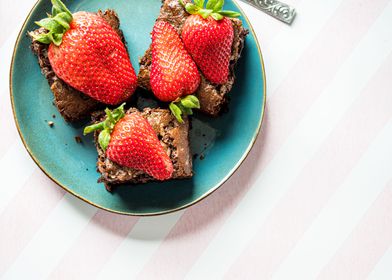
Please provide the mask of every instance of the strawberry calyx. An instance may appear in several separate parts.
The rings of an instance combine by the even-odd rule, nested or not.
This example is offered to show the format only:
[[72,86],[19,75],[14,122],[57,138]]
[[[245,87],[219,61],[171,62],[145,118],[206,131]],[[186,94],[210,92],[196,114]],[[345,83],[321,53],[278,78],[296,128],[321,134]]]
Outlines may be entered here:
[[106,150],[109,144],[111,138],[111,134],[116,123],[125,116],[125,112],[124,107],[126,103],[124,103],[117,108],[113,110],[105,108],[106,117],[104,121],[97,123],[91,125],[84,128],[83,134],[85,135],[95,131],[100,131],[98,138],[98,142],[103,151],[107,151]]
[[193,113],[192,109],[196,108],[197,109],[201,108],[200,107],[200,103],[197,97],[193,95],[188,95],[182,98],[179,98],[169,104],[169,109],[170,109],[172,113],[176,118],[179,123],[183,123],[183,115],[192,115]]
[[241,16],[240,15],[240,13],[232,11],[224,10],[222,10],[222,9],[224,5],[224,0],[208,0],[205,7],[204,8],[204,4],[205,0],[196,0],[192,1],[195,3],[185,3],[184,0],[179,0],[180,4],[185,7],[186,11],[191,14],[197,14],[201,15],[204,19],[208,18],[210,16],[216,20],[218,21],[223,19],[225,17],[233,18]]
[[35,23],[39,26],[45,28],[48,32],[37,35],[30,33],[34,40],[38,41],[42,43],[47,44],[54,43],[57,47],[62,43],[62,39],[65,32],[70,28],[70,24],[73,18],[72,14],[65,5],[64,3],[59,0],[51,0],[52,4],[52,15],[48,14],[48,17],[36,22]]

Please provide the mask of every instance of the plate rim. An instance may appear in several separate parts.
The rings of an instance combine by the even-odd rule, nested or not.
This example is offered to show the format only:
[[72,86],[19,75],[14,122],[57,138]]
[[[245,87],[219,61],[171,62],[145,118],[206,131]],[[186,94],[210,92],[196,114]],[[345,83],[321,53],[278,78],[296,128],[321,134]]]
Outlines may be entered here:
[[141,217],[146,216],[158,216],[173,213],[189,207],[205,199],[221,187],[232,177],[247,158],[257,139],[260,134],[265,115],[266,99],[266,77],[264,60],[258,39],[253,27],[247,16],[236,0],[232,0],[233,4],[238,8],[241,14],[249,26],[251,32],[255,40],[258,52],[262,72],[263,84],[263,101],[260,119],[255,132],[250,143],[237,163],[227,174],[224,178],[217,183],[212,188],[196,199],[184,205],[171,209],[161,211],[144,213],[135,213],[116,210],[102,206],[91,201],[78,194],[61,183],[45,170],[26,142],[20,128],[18,119],[15,110],[12,81],[12,75],[14,66],[16,50],[22,38],[22,32],[35,9],[42,0],[37,0],[25,19],[16,39],[13,50],[10,67],[9,76],[9,84],[11,104],[14,121],[20,138],[29,155],[42,172],[57,185],[67,192],[79,199],[95,207],[109,212],[126,216],[137,216]]

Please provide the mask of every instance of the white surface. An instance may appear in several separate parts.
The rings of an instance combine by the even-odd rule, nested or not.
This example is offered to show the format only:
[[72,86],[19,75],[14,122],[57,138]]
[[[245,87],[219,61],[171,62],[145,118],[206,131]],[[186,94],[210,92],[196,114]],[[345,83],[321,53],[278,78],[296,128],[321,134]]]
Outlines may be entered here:
[[[330,139],[330,135],[342,121],[360,95],[392,52],[392,2],[381,0],[344,1],[340,0],[287,0],[298,9],[298,17],[292,27],[286,26],[240,2],[251,21],[259,39],[265,60],[267,76],[267,115],[261,136],[247,161],[238,172],[244,174],[243,168],[254,168],[251,181],[236,176],[199,206],[163,217],[141,218],[123,238],[114,233],[102,235],[102,243],[111,246],[113,239],[121,238],[120,244],[112,249],[113,253],[106,255],[103,266],[93,268],[100,279],[136,279],[156,269],[165,269],[157,272],[161,279],[219,279],[227,276],[228,271],[245,269],[244,261],[263,267],[264,263],[258,263],[258,254],[267,253],[274,257],[274,251],[260,252],[249,256],[244,249],[257,245],[258,233],[269,215],[277,208],[290,214],[280,203],[294,182],[310,161]],[[17,5],[12,1],[0,0],[0,21],[5,28],[0,34],[0,123],[7,129],[0,141],[0,174],[4,179],[0,186],[0,239],[7,238],[3,243],[9,251],[0,250],[0,277],[7,279],[45,279],[61,264],[66,266],[62,278],[69,279],[73,272],[72,260],[62,264],[62,260],[70,251],[75,253],[91,249],[73,246],[80,235],[86,232],[87,227],[98,210],[67,194],[47,213],[27,213],[22,220],[12,220],[12,213],[24,210],[26,205],[18,205],[19,198],[31,175],[41,174],[21,144],[13,122],[8,93],[8,74],[13,45],[22,22],[35,1],[29,0],[18,1]],[[349,240],[351,234],[392,179],[392,124],[390,119],[366,148],[327,203],[290,250],[284,252],[284,259],[273,271],[273,279],[314,279]],[[374,5],[382,6],[379,13],[366,15],[370,23],[342,61],[334,69],[334,74],[318,92],[289,92],[297,98],[291,110],[300,110],[303,100],[313,94],[318,97],[296,117],[294,125],[287,123],[294,112],[287,111],[280,86],[291,79],[296,65],[313,65],[306,55],[317,38],[322,38],[324,30],[334,23],[330,21],[346,3],[352,3],[352,11],[343,11],[345,18],[338,18],[343,24],[359,20],[355,16],[358,9],[369,9]],[[385,253],[376,257],[378,261],[369,275],[369,279],[392,279],[392,256],[390,244],[386,243]],[[308,77],[324,79],[323,64],[302,73],[303,80],[293,81],[297,86],[307,82]],[[87,252],[88,258],[82,263],[87,267],[94,267],[96,256]],[[184,251],[184,241],[200,246],[200,250]],[[332,62],[336,55],[321,47],[319,56],[329,56]],[[48,193],[37,188],[42,198],[48,196],[52,186],[43,179],[41,184],[47,184]],[[27,200],[32,206],[45,202],[38,196]],[[248,272],[252,279],[262,278],[256,269]],[[338,37],[336,44],[344,48],[346,38]],[[94,227],[104,227],[110,224],[110,214],[106,220]],[[233,191],[246,184],[252,184],[242,193]],[[357,136],[348,134],[341,141],[351,141]],[[344,157],[338,146],[331,153]],[[380,213],[382,219],[389,219],[392,213]],[[243,196],[232,200],[232,191]],[[273,240],[272,248],[285,240]],[[304,194],[303,201],[312,200],[312,196]],[[364,114],[376,114],[370,107]],[[336,163],[327,161],[322,164],[326,167]],[[282,236],[289,239],[291,234],[289,230]],[[383,81],[382,85],[391,87],[390,81]],[[129,222],[128,217],[122,217],[119,222]],[[370,248],[364,248],[362,253],[366,256]],[[356,263],[347,269],[357,270]],[[213,214],[200,220],[206,212]],[[30,229],[27,235],[23,235],[24,229]],[[263,155],[271,159],[264,162]],[[205,209],[220,209],[209,212]],[[387,65],[392,72],[392,65]]]

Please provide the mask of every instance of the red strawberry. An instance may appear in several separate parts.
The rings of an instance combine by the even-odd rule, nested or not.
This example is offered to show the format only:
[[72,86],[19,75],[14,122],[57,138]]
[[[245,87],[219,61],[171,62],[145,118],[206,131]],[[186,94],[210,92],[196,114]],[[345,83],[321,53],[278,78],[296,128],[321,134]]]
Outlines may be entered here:
[[159,180],[169,179],[172,175],[173,171],[173,166],[169,157],[165,152],[157,137],[157,136],[150,124],[143,118],[139,112],[137,112],[127,115],[116,124],[111,135],[111,139],[106,152],[108,158],[117,163],[123,166],[139,169]]
[[182,38],[187,49],[206,78],[213,83],[218,84],[223,84],[227,82],[229,71],[229,64],[231,53],[231,48],[234,35],[231,21],[227,18],[217,21],[210,16],[206,19],[204,19],[199,15],[191,15],[186,20],[182,30]]
[[48,52],[49,61],[56,75],[68,84],[78,90],[101,102],[114,105],[122,102],[130,97],[136,89],[137,83],[137,78],[124,45],[119,36],[111,26],[102,18],[95,14],[86,12],[78,12],[72,15],[60,0],[52,0],[53,6],[53,16],[42,20],[37,24],[47,29],[48,33],[35,38],[37,40],[41,42],[50,44]]
[[186,10],[193,15],[187,17],[182,29],[182,38],[186,48],[206,78],[213,83],[218,84],[223,84],[227,82],[229,73],[229,66],[234,33],[232,23],[226,16],[235,17],[240,14],[229,11],[221,11],[224,1],[220,0],[209,0],[206,9],[203,8],[203,1],[194,1],[197,5],[189,3],[185,5]]
[[172,178],[173,169],[173,165],[169,157],[164,150],[155,132],[151,126],[143,116],[138,112],[134,112],[124,115],[123,105],[113,111],[105,110],[108,116],[104,122],[90,126],[85,128],[85,134],[97,130],[102,130],[98,138],[99,143],[103,150],[106,150],[106,156],[111,160],[119,165],[136,169],[141,170],[158,180],[166,180]]
[[166,102],[173,101],[183,96],[191,94],[196,91],[200,83],[200,75],[196,65],[186,50],[178,34],[171,24],[163,21],[157,21],[152,32],[152,63],[150,77],[150,82],[153,93],[159,99]]

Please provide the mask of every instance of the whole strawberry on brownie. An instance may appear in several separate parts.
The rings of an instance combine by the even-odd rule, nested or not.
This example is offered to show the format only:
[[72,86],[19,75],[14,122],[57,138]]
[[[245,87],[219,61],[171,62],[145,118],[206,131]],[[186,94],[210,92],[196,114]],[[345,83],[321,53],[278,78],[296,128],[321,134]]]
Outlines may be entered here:
[[161,181],[171,179],[183,179],[192,177],[192,160],[189,145],[189,123],[186,117],[183,123],[179,123],[167,109],[155,109],[147,108],[140,112],[134,107],[125,112],[124,104],[112,111],[108,109],[103,112],[97,112],[93,114],[94,123],[84,129],[85,134],[95,131],[95,138],[98,155],[97,169],[101,174],[100,182],[104,183],[107,189],[111,191],[113,186],[126,183],[135,184],[156,180]]
[[182,28],[181,36],[185,46],[204,75],[210,82],[220,85],[228,81],[230,57],[234,36],[234,32],[232,22],[228,17],[240,17],[239,13],[231,11],[226,11],[222,10],[224,4],[224,0],[209,0],[204,8],[204,0],[196,0],[194,4],[181,2],[187,12],[191,14],[186,20]]
[[163,149],[151,125],[143,118],[139,112],[135,112],[125,115],[124,104],[112,111],[108,109],[105,110],[106,115],[106,119],[100,123],[89,126],[84,129],[84,135],[94,131],[99,130],[98,142],[101,148],[105,151],[108,158],[113,161],[122,166],[128,167],[141,170],[158,180],[166,180],[172,177],[173,170],[173,166],[168,156]]
[[[201,80],[198,89],[193,93],[199,100],[200,111],[214,117],[218,116],[224,109],[228,99],[228,94],[231,90],[234,84],[235,78],[234,68],[241,55],[245,40],[248,31],[244,28],[240,19],[234,18],[239,16],[239,13],[230,11],[223,10],[224,1],[220,0],[210,0],[206,3],[202,0],[196,0],[193,2],[190,0],[162,0],[162,6],[157,21],[163,21],[169,23],[177,32],[180,36],[185,48],[198,67]],[[140,70],[138,76],[138,82],[140,86],[148,90],[152,90],[152,83],[151,79],[153,59],[152,48],[153,50],[153,43],[140,60]]]
[[182,115],[185,114],[187,115],[192,114],[192,108],[199,108],[199,103],[197,97],[190,95],[195,92],[199,86],[200,82],[200,75],[196,65],[192,58],[188,53],[179,35],[170,23],[163,21],[157,21],[152,32],[152,55],[151,78],[151,88],[154,94],[160,101],[171,102],[169,107],[180,123],[182,120]]
[[122,33],[112,27],[110,23],[101,15],[82,11],[72,14],[60,0],[52,0],[52,13],[49,17],[36,22],[45,31],[35,32],[30,32],[33,41],[49,45],[47,49],[47,55],[51,68],[56,76],[73,89],[80,92],[101,103],[115,105],[127,100],[135,91],[137,84],[137,79],[122,37]]

